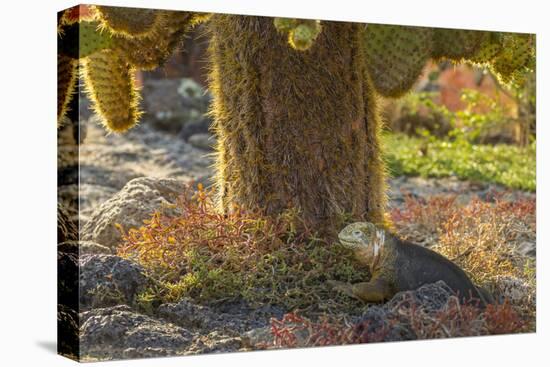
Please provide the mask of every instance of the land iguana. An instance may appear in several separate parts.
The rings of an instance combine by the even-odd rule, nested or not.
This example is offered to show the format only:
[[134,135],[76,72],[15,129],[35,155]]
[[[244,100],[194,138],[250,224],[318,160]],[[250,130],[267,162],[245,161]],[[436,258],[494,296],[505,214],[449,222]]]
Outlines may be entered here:
[[366,302],[380,302],[390,298],[397,292],[416,289],[425,284],[432,283],[442,280],[457,294],[461,302],[479,300],[478,305],[484,307],[493,300],[489,293],[475,286],[462,269],[442,255],[421,246],[401,240],[387,231],[377,228],[374,224],[366,222],[358,222],[347,225],[338,235],[339,243],[355,252],[356,260],[369,267],[372,276],[370,281],[353,284],[332,280],[328,281],[336,290]]

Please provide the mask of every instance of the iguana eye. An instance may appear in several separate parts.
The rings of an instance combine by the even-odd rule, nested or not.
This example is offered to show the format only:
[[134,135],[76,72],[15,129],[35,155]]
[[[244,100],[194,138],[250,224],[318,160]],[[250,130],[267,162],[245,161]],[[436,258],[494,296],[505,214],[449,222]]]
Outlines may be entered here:
[[354,230],[352,233],[354,237],[361,237],[362,232],[358,230]]

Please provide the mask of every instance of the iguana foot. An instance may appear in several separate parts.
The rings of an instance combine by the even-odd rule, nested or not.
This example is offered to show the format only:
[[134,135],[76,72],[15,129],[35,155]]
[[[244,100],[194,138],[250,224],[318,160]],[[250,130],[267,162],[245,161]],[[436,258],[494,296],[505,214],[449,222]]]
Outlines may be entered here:
[[373,280],[370,282],[365,282],[352,284],[338,281],[330,280],[328,282],[335,290],[354,298],[367,302],[380,302],[392,296],[393,294],[388,284],[384,279],[379,278]]
[[335,290],[338,292],[345,294],[350,297],[355,297],[354,293],[353,292],[353,287],[351,284],[339,281],[333,280],[327,280],[328,284]]

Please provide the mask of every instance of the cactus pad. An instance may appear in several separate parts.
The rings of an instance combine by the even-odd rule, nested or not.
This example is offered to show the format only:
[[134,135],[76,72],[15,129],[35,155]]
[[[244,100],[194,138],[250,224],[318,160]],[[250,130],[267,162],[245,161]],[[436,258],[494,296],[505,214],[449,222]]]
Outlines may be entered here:
[[473,57],[479,49],[484,37],[488,37],[488,32],[469,30],[435,28],[433,31],[433,40],[432,57],[436,59],[441,58],[446,58],[455,61],[460,61],[463,59]]
[[[208,19],[209,14],[156,10],[90,6],[85,8],[88,15],[87,21],[81,20],[70,23],[61,21],[67,12],[60,14],[58,20],[59,89],[58,115],[59,121],[65,113],[71,95],[67,79],[71,76],[69,66],[75,66],[74,72],[76,76],[77,59],[82,61],[81,71],[86,90],[92,101],[95,109],[107,130],[115,132],[125,131],[136,124],[141,114],[138,108],[139,94],[134,85],[134,69],[152,69],[162,65],[178,45],[183,35],[191,26]],[[75,12],[77,20],[80,9],[75,7]],[[91,13],[94,20],[90,20]]]
[[502,52],[496,57],[492,63],[492,70],[498,75],[499,79],[505,83],[512,82],[512,81],[520,83],[523,79],[522,74],[528,69],[532,68],[535,58],[535,49],[533,36],[526,34],[505,34],[503,37],[503,41]]
[[58,103],[57,108],[57,114],[58,128],[61,124],[61,121],[68,111],[68,106],[73,95],[78,75],[77,72],[78,60],[64,55],[58,55],[57,68],[58,77],[57,94]]
[[118,52],[111,50],[102,50],[91,55],[83,60],[83,80],[84,78],[87,93],[93,103],[94,110],[102,118],[102,122],[106,129],[113,132],[122,132],[127,130],[136,125],[141,114],[138,108],[139,100],[139,95],[136,89],[134,81],[134,70]]
[[310,21],[312,22],[303,23],[299,25],[295,28],[289,33],[289,44],[297,50],[304,51],[310,48],[321,31],[321,27],[320,22],[316,21]]
[[390,25],[369,24],[364,33],[364,38],[366,46],[366,56],[367,68],[375,88],[380,94],[389,97],[398,97],[409,90],[422,72],[424,66],[430,57],[432,32],[430,28],[400,26]]
[[62,32],[58,35],[58,53],[77,59],[83,57],[89,56],[91,54],[100,50],[110,48],[113,44],[114,39],[106,32],[102,32],[98,29],[99,23],[95,22],[82,21],[62,28]]
[[479,65],[484,65],[492,62],[501,52],[503,48],[502,39],[502,33],[496,32],[490,32],[487,37],[485,37],[480,46],[478,51],[471,57],[467,60],[471,63]]
[[307,50],[312,46],[319,35],[322,29],[320,21],[316,20],[297,19],[289,18],[274,18],[274,25],[278,32],[282,33],[287,35],[289,45],[296,50],[303,51]]
[[193,13],[180,12],[158,11],[159,20],[150,32],[141,37],[119,37],[115,39],[115,47],[121,51],[127,58],[132,65],[140,69],[149,70],[157,67],[163,64],[172,53],[177,46],[183,35],[195,21]]
[[103,28],[107,29],[114,34],[133,37],[144,35],[151,31],[158,19],[158,11],[151,9],[127,8],[121,7],[99,6],[95,6],[97,14]]
[[84,57],[88,56],[97,51],[108,48],[112,45],[113,41],[112,37],[106,32],[98,31],[99,23],[97,22],[80,22],[79,37],[79,56]]
[[289,18],[275,18],[274,20],[274,24],[278,32],[284,33],[287,34],[291,31],[299,24],[297,19]]

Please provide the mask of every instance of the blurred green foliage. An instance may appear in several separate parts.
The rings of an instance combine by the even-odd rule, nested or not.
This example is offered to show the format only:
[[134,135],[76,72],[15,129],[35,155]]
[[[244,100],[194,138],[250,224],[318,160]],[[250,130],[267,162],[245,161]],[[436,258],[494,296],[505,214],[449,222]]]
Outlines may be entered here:
[[[457,140],[462,140],[473,143],[479,140],[483,133],[491,129],[497,129],[510,122],[512,118],[506,114],[506,110],[498,100],[476,90],[466,89],[462,91],[461,100],[466,104],[465,108],[454,113],[450,113],[452,129],[448,136]],[[479,108],[485,108],[486,112],[477,112]]]
[[406,175],[410,176],[437,177],[455,176],[461,179],[475,180],[485,182],[497,183],[512,188],[532,191],[536,191],[536,142],[534,141],[524,148],[510,145],[482,145],[472,144],[462,139],[453,140],[440,140],[428,137],[411,137],[397,133],[393,134],[387,133],[383,137],[385,156],[390,173],[395,176]]
[[[536,191],[536,166],[535,95],[534,91],[535,79],[533,73],[522,86],[500,84],[495,80],[497,87],[495,96],[490,96],[477,90],[463,89],[461,96],[464,108],[454,112],[438,102],[439,92],[427,92],[411,93],[405,96],[398,102],[401,113],[413,121],[429,121],[429,123],[417,124],[414,131],[387,133],[383,137],[385,155],[391,174],[428,177],[441,177],[454,176],[463,179],[500,184],[512,188],[532,191]],[[513,128],[519,128],[519,136],[514,145],[504,144]],[[516,107],[502,103],[498,96],[503,93],[516,103]],[[513,112],[512,108],[517,108],[517,114]],[[486,144],[490,141],[497,144]]]
[[[461,101],[466,105],[462,110],[452,111],[445,106],[437,102],[438,92],[428,92],[410,93],[401,100],[399,108],[407,114],[412,116],[416,116],[422,113],[426,115],[426,118],[435,121],[440,121],[440,125],[449,125],[448,131],[429,131],[421,126],[416,129],[416,135],[434,139],[434,135],[441,136],[442,132],[445,138],[455,141],[459,140],[476,144],[488,131],[501,129],[515,120],[508,112],[506,107],[495,98],[476,90],[464,89],[461,95]],[[435,125],[434,128],[442,128],[442,126]]]

